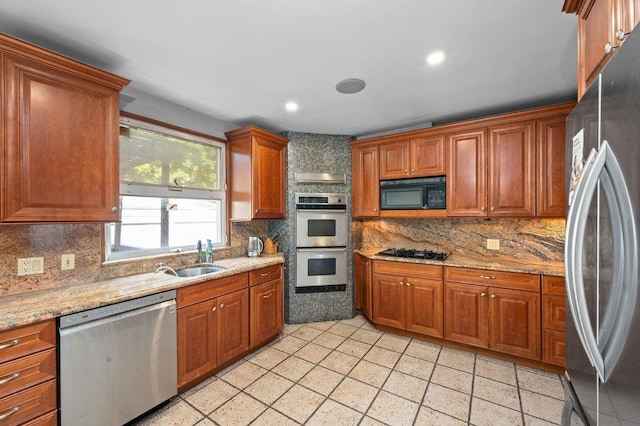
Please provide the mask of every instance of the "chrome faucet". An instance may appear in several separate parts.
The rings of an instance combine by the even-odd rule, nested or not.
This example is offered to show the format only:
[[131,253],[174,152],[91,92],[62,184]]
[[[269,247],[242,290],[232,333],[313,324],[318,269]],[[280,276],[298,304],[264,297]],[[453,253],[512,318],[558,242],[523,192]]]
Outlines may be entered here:
[[172,268],[167,265],[165,265],[162,263],[158,263],[157,265],[156,263],[157,270],[156,268],[155,273],[170,271],[173,275],[178,276],[177,272]]
[[198,251],[197,264],[201,264],[202,262],[202,245],[201,240],[198,240],[197,245],[196,247]]

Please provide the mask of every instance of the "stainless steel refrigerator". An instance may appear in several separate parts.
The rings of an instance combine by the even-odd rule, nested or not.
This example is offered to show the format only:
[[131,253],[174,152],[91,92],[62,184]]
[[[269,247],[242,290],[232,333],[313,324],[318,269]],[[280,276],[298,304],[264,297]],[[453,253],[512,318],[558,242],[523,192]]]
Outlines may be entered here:
[[566,289],[567,297],[565,399],[562,424],[613,425],[640,425],[640,310],[638,292],[638,215],[640,211],[640,29],[636,28],[593,83],[567,120],[567,178],[570,204],[567,220],[565,255]]

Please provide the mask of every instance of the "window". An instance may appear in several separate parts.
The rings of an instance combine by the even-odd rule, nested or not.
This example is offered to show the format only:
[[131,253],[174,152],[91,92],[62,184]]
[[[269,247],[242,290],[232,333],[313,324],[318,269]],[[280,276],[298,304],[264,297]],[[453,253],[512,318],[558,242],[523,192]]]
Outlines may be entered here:
[[194,249],[198,240],[202,240],[204,246],[207,239],[211,240],[214,247],[224,246],[226,242],[225,228],[226,202],[224,167],[225,147],[223,143],[122,116],[120,131],[120,223],[107,224],[105,236],[107,260],[113,260]]

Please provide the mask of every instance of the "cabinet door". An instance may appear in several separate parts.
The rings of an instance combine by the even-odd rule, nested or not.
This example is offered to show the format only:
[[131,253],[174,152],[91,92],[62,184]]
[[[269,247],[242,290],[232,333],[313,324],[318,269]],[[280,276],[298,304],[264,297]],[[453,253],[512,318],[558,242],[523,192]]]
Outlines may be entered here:
[[380,156],[380,179],[400,179],[409,177],[410,173],[409,168],[409,144],[405,141],[399,141],[401,142],[381,143],[379,148]]
[[231,359],[244,352],[249,348],[248,299],[248,289],[239,291],[219,297],[217,307],[218,307],[217,330],[217,360],[219,365],[223,364]]
[[565,348],[566,350],[565,341],[565,332],[561,331],[544,329],[543,334],[543,362],[556,365],[563,367],[565,366]]
[[415,277],[407,277],[405,290],[408,294],[406,306],[406,329],[412,331],[436,337],[443,337],[443,283],[440,281],[427,280]]
[[487,290],[487,287],[445,282],[445,291],[444,298],[445,302],[444,319],[444,338],[455,341],[467,344],[486,348],[488,344]]
[[259,285],[250,288],[250,347],[254,347],[266,341],[275,336],[282,330],[283,324],[283,279],[278,279]]
[[252,167],[254,175],[252,179],[253,183],[253,218],[258,219],[270,219],[285,218],[285,146],[280,143],[274,142],[262,136],[254,135],[253,140]]
[[373,217],[379,215],[380,198],[379,175],[378,152],[378,145],[364,147],[354,147],[352,151],[352,189],[353,217]]
[[178,387],[183,386],[216,368],[216,318],[217,302],[213,299],[177,310],[177,317],[178,337],[177,341],[178,351]]
[[405,328],[404,313],[404,285],[403,278],[395,275],[377,274],[373,274],[374,279],[373,286],[374,291],[373,304],[374,309],[373,318],[373,322],[397,328]]
[[413,177],[436,176],[445,175],[446,171],[445,146],[444,135],[435,135],[433,136],[413,139],[409,142],[410,146],[410,175]]
[[566,217],[566,211],[565,154],[565,127],[566,116],[563,115],[537,121],[537,207],[536,211],[537,216],[550,217]]
[[119,195],[118,108],[119,92],[114,90],[25,58],[5,54],[3,68],[4,101],[2,107],[6,116],[3,121],[6,137],[4,149],[0,149],[4,179],[0,220],[10,222],[59,221],[118,221]]
[[448,147],[447,204],[447,212],[449,216],[486,216],[487,193],[486,170],[486,144],[485,129],[451,134],[447,135]]
[[510,216],[535,216],[535,130],[534,121],[528,121],[489,128],[488,165],[488,188],[489,216],[501,217]]
[[489,349],[533,359],[540,359],[540,297],[539,293],[490,288],[490,330]]

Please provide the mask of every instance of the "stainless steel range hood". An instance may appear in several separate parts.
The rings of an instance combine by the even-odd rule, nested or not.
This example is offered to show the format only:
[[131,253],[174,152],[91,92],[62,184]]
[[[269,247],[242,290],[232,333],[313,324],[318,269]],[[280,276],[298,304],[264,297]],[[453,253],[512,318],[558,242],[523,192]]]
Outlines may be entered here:
[[295,183],[304,183],[327,184],[346,184],[346,174],[330,173],[295,173]]

